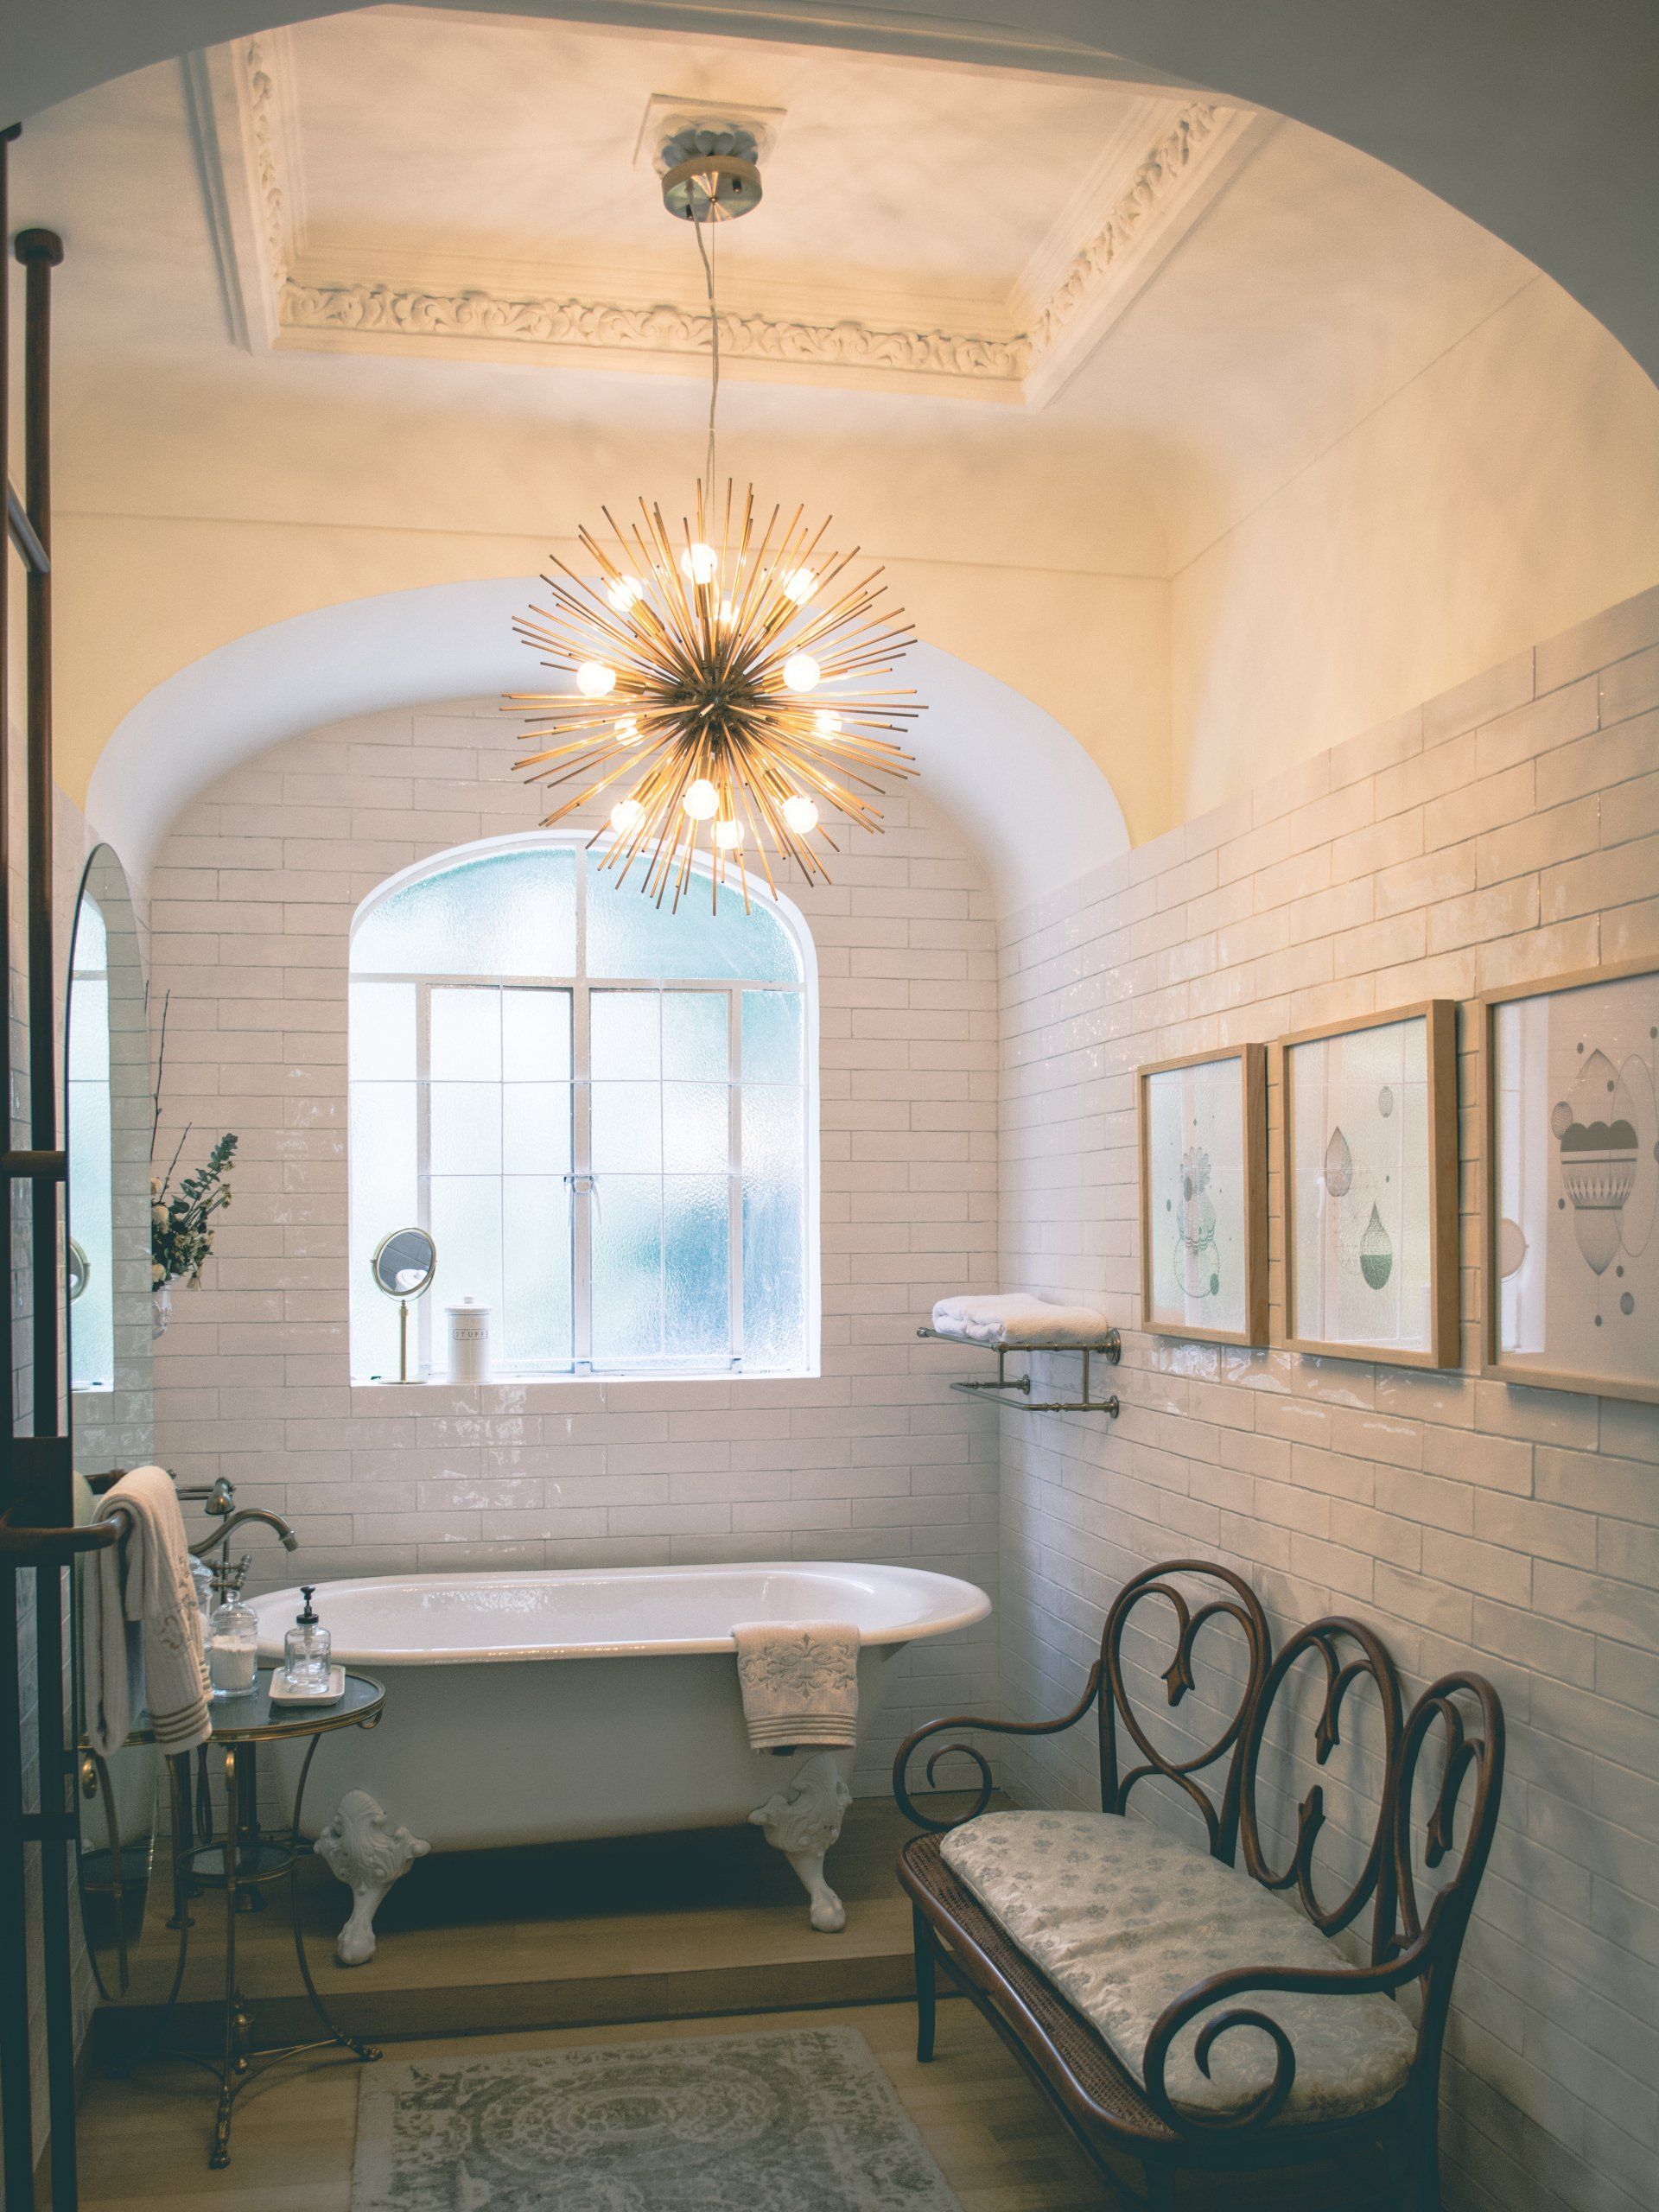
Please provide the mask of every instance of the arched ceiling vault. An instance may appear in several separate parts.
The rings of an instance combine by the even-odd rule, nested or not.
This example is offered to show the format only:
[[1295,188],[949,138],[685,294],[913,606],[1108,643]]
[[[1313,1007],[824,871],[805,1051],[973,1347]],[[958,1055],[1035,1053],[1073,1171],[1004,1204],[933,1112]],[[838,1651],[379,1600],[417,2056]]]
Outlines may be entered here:
[[[240,637],[169,677],[125,715],[100,758],[87,795],[89,818],[141,882],[179,810],[212,782],[284,739],[353,716],[401,705],[495,695],[526,683],[524,651],[511,632],[512,618],[538,592],[535,579],[474,581],[400,592],[318,609]],[[950,652],[921,644],[906,664],[927,705],[912,741],[925,795],[974,842],[988,868],[1001,912],[1014,911],[1128,849],[1123,816],[1108,779],[1063,726],[1012,688]],[[514,723],[503,719],[502,777],[510,777]]]
[[[1313,0],[895,0],[855,14],[819,0],[447,0],[493,16],[518,13],[938,55],[1085,75],[1119,73],[1203,86],[1282,112],[1375,156],[1471,216],[1554,276],[1609,327],[1652,375],[1659,374],[1659,141],[1650,124],[1659,80],[1659,13],[1648,0],[1603,0],[1592,10],[1548,0],[1364,0],[1340,9]],[[113,77],[226,39],[338,11],[267,0],[160,0],[137,10],[126,0],[15,0],[8,22],[4,99],[9,116],[22,118]]]

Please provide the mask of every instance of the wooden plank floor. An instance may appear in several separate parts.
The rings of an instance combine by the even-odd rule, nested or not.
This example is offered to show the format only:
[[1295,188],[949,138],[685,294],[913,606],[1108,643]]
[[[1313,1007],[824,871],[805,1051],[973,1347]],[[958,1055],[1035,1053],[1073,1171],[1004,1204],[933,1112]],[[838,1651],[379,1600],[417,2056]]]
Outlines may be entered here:
[[[179,2061],[148,2065],[126,2081],[95,2080],[86,2098],[80,2138],[82,2212],[156,2212],[175,2206],[194,2212],[348,2212],[359,2063],[331,2058],[283,2066],[245,2092],[238,2107],[230,2167],[215,2174],[206,2164],[215,2093],[207,2076]],[[778,2030],[832,2020],[857,2027],[874,2050],[966,2212],[1101,2212],[1115,2202],[988,2026],[966,2002],[954,2001],[941,2008],[938,2058],[925,2068],[913,2059],[914,2012],[899,2004],[518,2033],[398,2043],[389,2054],[397,2058],[559,2049],[567,2045]]]

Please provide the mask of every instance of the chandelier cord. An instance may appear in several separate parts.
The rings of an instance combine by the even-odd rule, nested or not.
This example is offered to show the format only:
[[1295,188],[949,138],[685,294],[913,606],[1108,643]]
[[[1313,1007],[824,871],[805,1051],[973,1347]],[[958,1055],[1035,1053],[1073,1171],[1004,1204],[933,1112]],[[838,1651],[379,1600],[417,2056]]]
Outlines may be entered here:
[[720,379],[720,343],[711,237],[705,245],[703,223],[694,220],[693,226],[704,271],[709,315],[711,340],[711,384],[707,438],[705,496],[709,512],[712,514],[715,499],[715,422]]

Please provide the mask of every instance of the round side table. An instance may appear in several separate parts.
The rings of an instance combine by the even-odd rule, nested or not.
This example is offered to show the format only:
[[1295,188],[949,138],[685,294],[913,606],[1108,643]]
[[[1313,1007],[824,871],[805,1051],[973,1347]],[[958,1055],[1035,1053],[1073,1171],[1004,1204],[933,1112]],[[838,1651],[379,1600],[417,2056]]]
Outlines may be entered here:
[[[379,2050],[337,2027],[315,1986],[307,1956],[297,1889],[298,1868],[309,1850],[301,1835],[304,1794],[317,1742],[322,1735],[349,1727],[374,1728],[382,1718],[385,1689],[373,1678],[347,1670],[342,1698],[329,1706],[271,1703],[273,1670],[264,1669],[247,1695],[212,1700],[212,1738],[202,1756],[222,1758],[226,1813],[223,1834],[196,1841],[190,1801],[188,1754],[169,1758],[173,1813],[175,1916],[179,1933],[178,1958],[164,2015],[170,2018],[185,1980],[192,1897],[218,1890],[225,1897],[223,2012],[218,2054],[175,2051],[205,2068],[218,2081],[219,2092],[209,2166],[227,2165],[233,2106],[241,2090],[271,2064],[307,2052],[340,2046],[366,2062],[378,2058]],[[254,2044],[252,2018],[238,1981],[238,1916],[245,1898],[256,1904],[265,1885],[285,1882],[297,1965],[305,1993],[327,2034],[308,2042],[267,2046]],[[257,1752],[262,1743],[308,1738],[289,1823],[276,1832],[261,1827],[257,1796]]]

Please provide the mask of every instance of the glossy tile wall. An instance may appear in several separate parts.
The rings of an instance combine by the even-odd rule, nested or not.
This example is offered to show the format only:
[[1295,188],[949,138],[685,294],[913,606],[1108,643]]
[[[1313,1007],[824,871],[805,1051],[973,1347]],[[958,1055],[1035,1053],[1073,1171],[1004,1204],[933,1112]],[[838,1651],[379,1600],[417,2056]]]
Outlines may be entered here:
[[[887,835],[845,855],[833,886],[803,897],[821,972],[823,1371],[814,1380],[507,1383],[472,1390],[351,1386],[346,1345],[346,986],[348,933],[357,904],[391,873],[468,840],[533,828],[538,794],[512,779],[499,705],[487,702],[376,715],[288,741],[211,787],[177,820],[152,879],[153,1006],[172,993],[160,1157],[188,1122],[202,1151],[226,1128],[239,1135],[232,1204],[200,1292],[176,1291],[156,1369],[158,1454],[191,1484],[230,1475],[243,1501],[285,1512],[302,1540],[298,1559],[258,1547],[257,1583],[414,1569],[824,1557],[897,1559],[995,1581],[997,1448],[994,1418],[945,1387],[962,1357],[916,1344],[915,1327],[943,1289],[987,1285],[995,1272],[996,1034],[995,937],[979,863],[921,798],[895,796]],[[898,1735],[938,1708],[995,1696],[995,1627],[906,1655],[860,1782],[879,1792]]]
[[[1448,2052],[1448,2201],[1482,2208],[1652,2208],[1659,2152],[1659,1407],[1503,1385],[1476,1375],[1478,1125],[1469,1001],[1479,989],[1659,952],[1659,592],[1624,605],[1147,846],[1002,927],[1003,1274],[1025,1287],[1103,1302],[1126,1331],[1122,1420],[1003,1417],[1002,1694],[1009,1714],[1057,1713],[1073,1700],[1115,1590],[1141,1564],[1182,1553],[1228,1560],[1261,1589],[1278,1630],[1335,1609],[1375,1621],[1414,1680],[1471,1663],[1498,1683],[1511,1726],[1503,1821],[1463,1964]],[[1135,1070],[1141,1063],[1434,996],[1461,1001],[1463,1371],[1443,1373],[1183,1344],[1139,1333]],[[1080,1734],[1016,1745],[1007,1761],[1012,1786],[1032,1802],[1087,1803],[1094,1771]],[[1274,1333],[1281,1293],[1277,1188],[1272,1192]]]

